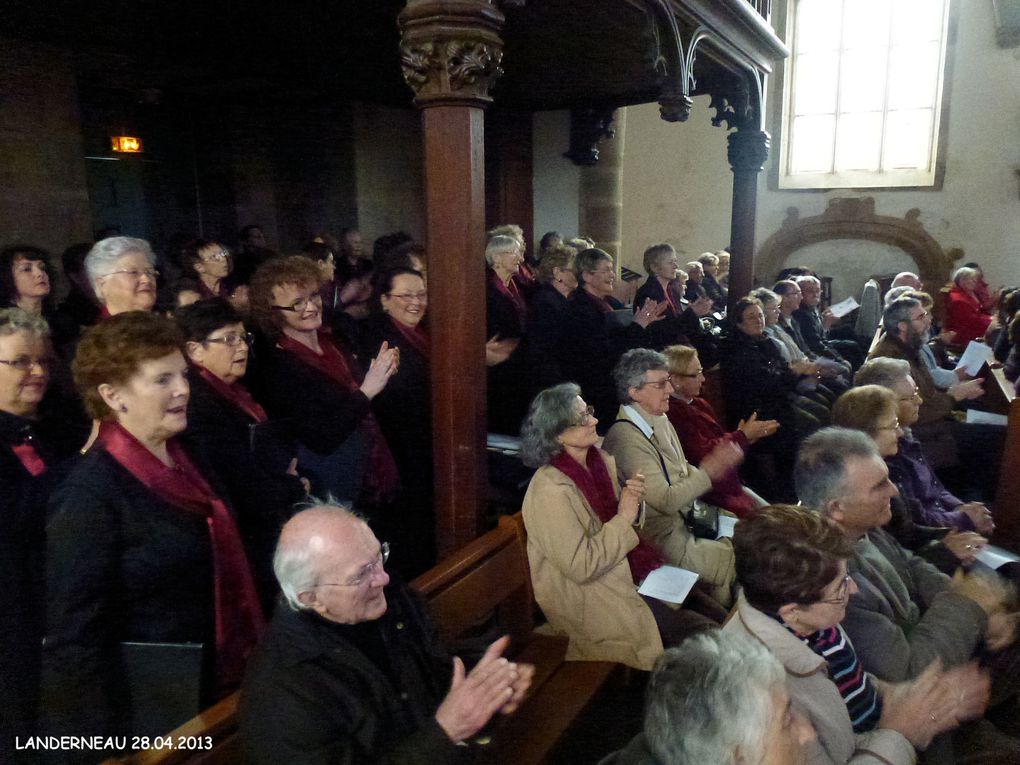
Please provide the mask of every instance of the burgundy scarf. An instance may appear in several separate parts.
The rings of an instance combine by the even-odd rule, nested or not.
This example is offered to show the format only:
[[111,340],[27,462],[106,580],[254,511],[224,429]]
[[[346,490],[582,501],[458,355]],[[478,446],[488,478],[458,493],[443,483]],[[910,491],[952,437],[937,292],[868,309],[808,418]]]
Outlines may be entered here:
[[18,444],[14,444],[11,448],[27,472],[28,472],[35,478],[47,470],[47,466],[42,458],[28,439]]
[[196,373],[221,397],[242,411],[257,423],[263,423],[268,419],[265,411],[246,388],[237,382],[231,384],[227,383],[205,368],[195,365]]
[[[364,477],[363,489],[367,501],[377,503],[392,500],[396,495],[399,484],[399,476],[395,462],[374,415],[369,411],[362,420],[361,426],[370,444],[369,465]],[[279,348],[296,356],[299,360],[317,370],[351,393],[359,390],[360,386],[346,358],[328,333],[318,330],[317,334],[322,355],[317,354],[309,347],[285,334],[280,337],[277,343]]]
[[494,287],[502,294],[510,300],[518,317],[519,325],[522,329],[526,327],[526,306],[518,287],[512,276],[508,284],[504,284],[494,270],[490,270],[489,274],[489,278]]
[[390,317],[391,322],[410,346],[426,359],[430,357],[430,339],[428,334],[420,324],[413,327],[404,324]]
[[673,316],[679,316],[681,312],[679,308],[679,296],[674,294],[678,286],[678,282],[675,280],[671,280],[666,286],[664,290],[665,296]]
[[169,468],[118,423],[104,422],[100,427],[98,442],[116,461],[162,500],[184,511],[205,517],[211,542],[214,573],[214,598],[217,680],[220,691],[238,686],[243,676],[246,661],[253,650],[264,627],[264,620],[251,571],[238,530],[232,515],[174,439],[167,441],[168,452],[177,467]]
[[[565,452],[561,452],[551,460],[551,465],[559,470],[572,480],[602,523],[607,523],[617,514],[618,502],[607,467],[597,448],[591,445],[586,454],[587,470]],[[650,572],[660,567],[664,562],[658,551],[644,539],[639,537],[639,544],[626,555],[635,584],[640,584]]]
[[[614,310],[607,298],[594,295],[590,292],[582,287],[579,287],[574,293],[575,296],[583,294],[583,298],[593,302],[600,312],[605,313],[610,313]],[[574,299],[578,299],[576,296]]]

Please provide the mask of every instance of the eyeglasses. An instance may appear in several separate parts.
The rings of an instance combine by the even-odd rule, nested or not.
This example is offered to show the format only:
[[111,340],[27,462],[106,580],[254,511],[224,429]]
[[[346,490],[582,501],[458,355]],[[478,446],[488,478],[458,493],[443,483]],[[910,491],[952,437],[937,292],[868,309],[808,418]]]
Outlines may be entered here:
[[228,252],[221,250],[200,254],[201,259],[207,261],[211,260],[214,261],[224,261],[230,257]]
[[251,345],[254,338],[252,333],[248,332],[241,333],[233,332],[219,338],[208,338],[203,342],[208,343],[219,343],[231,347],[236,347],[244,343]]
[[899,422],[897,418],[892,424],[884,426],[880,426],[876,427],[876,430],[881,431],[891,430],[892,431],[900,431],[901,427]]
[[362,585],[372,577],[376,571],[381,570],[388,560],[390,553],[390,545],[386,542],[382,542],[376,560],[371,563],[365,565],[359,572],[356,577],[345,583],[322,583],[314,585],[314,587],[336,586],[341,587],[357,587]]
[[658,381],[643,381],[639,387],[643,387],[648,386],[660,391],[665,389],[667,385],[673,386],[668,375],[666,378]]
[[595,409],[593,405],[588,405],[583,412],[577,414],[573,422],[572,426],[577,427],[582,427],[588,425],[594,417]]
[[54,363],[54,359],[50,357],[38,357],[20,356],[11,360],[4,360],[0,359],[0,364],[5,364],[20,372],[29,372],[33,367],[37,365],[44,370],[48,370]]
[[427,292],[423,291],[422,292],[412,293],[404,293],[400,294],[392,293],[386,293],[387,297],[397,299],[403,302],[409,303],[417,301],[418,302],[427,302],[428,299]]
[[824,599],[818,602],[823,603],[837,605],[842,605],[847,601],[849,592],[849,587],[851,580],[851,576],[848,572],[841,581],[834,598]]
[[115,270],[103,275],[101,278],[119,274],[123,274],[128,275],[132,280],[139,281],[143,275],[151,280],[156,280],[160,274],[159,270],[151,269],[142,270],[132,269]]
[[318,294],[305,298],[297,299],[291,306],[286,306],[272,305],[271,307],[278,310],[290,311],[300,313],[304,312],[311,303],[321,308],[322,302],[322,296]]

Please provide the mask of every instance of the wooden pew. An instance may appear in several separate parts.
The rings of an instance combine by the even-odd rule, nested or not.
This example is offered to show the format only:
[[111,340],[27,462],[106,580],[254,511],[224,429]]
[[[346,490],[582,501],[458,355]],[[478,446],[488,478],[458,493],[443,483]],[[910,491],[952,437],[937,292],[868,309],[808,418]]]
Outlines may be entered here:
[[1020,549],[1020,404],[1015,385],[1006,379],[1002,368],[992,370],[986,381],[986,395],[990,403],[1007,416],[1008,420],[993,511],[996,526],[995,539],[1014,550]]
[[[536,666],[530,694],[514,715],[497,719],[478,744],[486,749],[485,760],[502,765],[527,765],[543,762],[599,693],[627,675],[626,668],[612,662],[565,662],[567,638],[535,631],[535,607],[526,552],[526,537],[521,514],[501,517],[497,528],[472,542],[411,583],[427,600],[442,638],[451,646],[470,635],[480,632],[511,635],[510,657]],[[171,741],[209,736],[213,747],[205,751],[145,750],[105,765],[232,765],[244,762],[237,730],[237,692],[170,733]]]

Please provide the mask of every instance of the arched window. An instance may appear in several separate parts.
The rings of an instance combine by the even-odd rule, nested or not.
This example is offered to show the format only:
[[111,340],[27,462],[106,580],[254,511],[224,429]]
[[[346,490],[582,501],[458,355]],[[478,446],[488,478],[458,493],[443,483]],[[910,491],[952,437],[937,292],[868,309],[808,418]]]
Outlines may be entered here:
[[784,124],[780,155],[779,188],[815,188],[929,186],[934,185],[945,63],[949,0],[790,0],[787,27],[792,53],[784,87]]

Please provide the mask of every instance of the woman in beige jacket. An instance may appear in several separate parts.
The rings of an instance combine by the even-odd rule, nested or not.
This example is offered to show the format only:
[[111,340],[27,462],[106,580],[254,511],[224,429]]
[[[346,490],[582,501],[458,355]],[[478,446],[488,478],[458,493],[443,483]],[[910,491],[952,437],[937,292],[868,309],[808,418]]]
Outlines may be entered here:
[[644,489],[643,477],[630,478],[621,490],[612,458],[595,447],[597,419],[582,399],[577,385],[567,383],[540,392],[533,402],[522,430],[522,457],[526,463],[539,468],[531,482],[524,501],[523,514],[528,536],[527,548],[535,597],[554,630],[570,637],[567,659],[617,661],[648,671],[665,644],[673,644],[692,633],[715,625],[697,614],[639,595],[635,584],[662,562],[657,553],[639,540],[636,530]]

